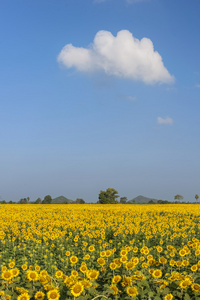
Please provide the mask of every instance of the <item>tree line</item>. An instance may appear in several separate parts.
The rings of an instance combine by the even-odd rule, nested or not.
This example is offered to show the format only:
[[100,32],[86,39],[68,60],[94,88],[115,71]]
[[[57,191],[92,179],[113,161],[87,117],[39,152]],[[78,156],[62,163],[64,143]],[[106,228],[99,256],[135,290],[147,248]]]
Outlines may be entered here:
[[[99,194],[98,199],[99,199],[96,204],[130,204],[130,200],[129,203],[127,197],[120,197],[117,191],[113,188],[106,188],[108,189],[104,191],[102,189]],[[9,201],[8,203],[4,200],[0,201],[0,204],[51,204],[53,200],[51,196],[50,195],[46,195],[43,200],[41,198],[37,198],[35,202],[30,202],[30,197],[22,198],[16,203],[17,202]],[[186,203],[184,202],[179,202],[184,198],[182,195],[178,194],[174,196],[174,202],[170,202],[166,200],[159,200],[155,202],[151,200],[146,204],[169,204]],[[77,198],[76,200],[71,203],[72,204],[85,204],[85,201],[81,198]],[[197,203],[199,198],[198,194],[195,195],[196,203]],[[133,204],[136,202],[132,201],[131,203]],[[96,203],[92,203],[90,204],[94,204]]]

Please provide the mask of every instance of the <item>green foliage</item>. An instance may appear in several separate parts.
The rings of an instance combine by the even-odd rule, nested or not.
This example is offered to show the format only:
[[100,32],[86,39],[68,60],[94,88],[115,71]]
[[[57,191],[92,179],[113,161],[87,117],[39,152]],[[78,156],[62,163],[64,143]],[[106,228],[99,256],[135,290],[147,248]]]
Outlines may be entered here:
[[52,201],[52,197],[50,195],[46,195],[44,198],[44,201],[43,199],[42,204],[50,204]]
[[196,201],[198,201],[199,197],[199,195],[197,193],[195,196]]
[[183,200],[184,197],[181,195],[178,194],[174,196],[174,200],[179,200],[177,201]]
[[77,204],[85,204],[85,201],[81,198],[77,198],[75,202]]
[[120,197],[120,203],[122,204],[126,204],[128,200],[127,197]]
[[99,194],[99,203],[102,204],[114,204],[118,203],[117,199],[119,196],[117,191],[113,188],[109,188],[105,191],[103,191],[101,190]]
[[19,204],[27,204],[28,203],[28,199],[26,198],[21,198],[19,202]]
[[37,200],[33,203],[36,204],[41,204],[42,202],[41,198],[37,198]]

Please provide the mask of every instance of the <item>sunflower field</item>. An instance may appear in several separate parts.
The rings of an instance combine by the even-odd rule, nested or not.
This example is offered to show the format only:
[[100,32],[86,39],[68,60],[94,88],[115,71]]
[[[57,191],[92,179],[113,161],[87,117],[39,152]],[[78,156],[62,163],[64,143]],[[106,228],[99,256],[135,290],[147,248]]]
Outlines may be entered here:
[[179,204],[159,205],[33,205],[7,205],[0,205],[0,299],[5,300],[69,300],[117,299],[166,300],[181,300],[200,299],[200,205]]

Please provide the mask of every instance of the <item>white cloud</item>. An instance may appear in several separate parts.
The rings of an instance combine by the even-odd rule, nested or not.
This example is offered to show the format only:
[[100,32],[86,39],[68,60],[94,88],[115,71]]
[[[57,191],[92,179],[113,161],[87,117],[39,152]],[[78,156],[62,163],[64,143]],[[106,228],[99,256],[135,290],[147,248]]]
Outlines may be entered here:
[[158,124],[171,125],[173,124],[173,119],[169,117],[164,118],[160,117],[159,118],[158,116],[157,121]]
[[151,40],[146,38],[139,40],[133,37],[131,33],[127,30],[123,30],[118,32],[116,37],[112,35],[112,33],[108,31],[98,31],[92,44],[87,48],[75,47],[71,44],[67,44],[63,48],[58,56],[58,62],[62,63],[65,67],[70,68],[74,67],[81,72],[89,72],[102,71],[109,75],[120,77],[127,79],[143,81],[148,84],[163,83],[172,83],[174,79],[165,67],[162,61],[162,58],[158,52],[154,50],[153,44]]
[[200,84],[196,84],[195,86],[196,88],[200,88]]

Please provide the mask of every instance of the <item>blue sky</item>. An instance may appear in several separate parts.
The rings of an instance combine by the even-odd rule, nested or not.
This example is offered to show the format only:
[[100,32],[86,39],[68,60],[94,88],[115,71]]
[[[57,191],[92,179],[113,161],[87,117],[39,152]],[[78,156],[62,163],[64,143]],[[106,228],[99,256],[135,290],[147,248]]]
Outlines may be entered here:
[[139,195],[160,199],[173,200],[176,194],[184,195],[184,201],[194,201],[195,193],[200,194],[200,114],[200,41],[199,37],[200,19],[200,0],[194,0],[145,0],[110,0],[104,1],[79,0],[0,0],[0,157],[0,199],[17,201],[21,198],[29,196],[32,201],[49,194],[53,197],[63,195],[71,199],[82,198],[87,202],[96,202],[100,191],[113,186],[121,195],[131,199]]

